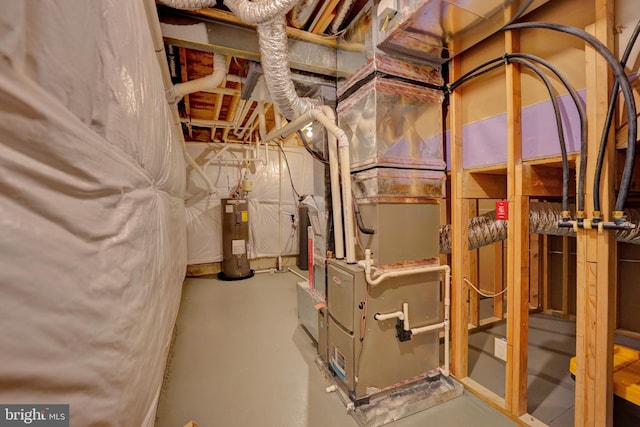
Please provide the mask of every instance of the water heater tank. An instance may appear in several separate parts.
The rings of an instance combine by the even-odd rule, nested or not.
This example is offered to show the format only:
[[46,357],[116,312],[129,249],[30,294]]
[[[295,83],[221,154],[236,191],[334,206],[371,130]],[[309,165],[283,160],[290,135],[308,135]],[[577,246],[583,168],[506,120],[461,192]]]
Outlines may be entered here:
[[250,268],[247,251],[249,223],[248,212],[248,204],[247,200],[239,199],[221,199],[222,223],[222,239],[223,257],[222,270],[217,277],[223,280],[238,280],[248,278],[253,276],[253,272]]

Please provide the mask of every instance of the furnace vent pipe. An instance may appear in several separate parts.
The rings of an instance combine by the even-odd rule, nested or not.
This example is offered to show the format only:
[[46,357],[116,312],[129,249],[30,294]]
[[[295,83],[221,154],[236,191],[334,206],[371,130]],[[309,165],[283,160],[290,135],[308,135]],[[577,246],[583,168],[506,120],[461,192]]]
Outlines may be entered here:
[[170,103],[177,103],[185,96],[195,92],[214,89],[218,87],[225,80],[227,72],[227,60],[226,56],[214,53],[213,60],[213,71],[210,75],[197,79],[192,80],[174,85],[170,92],[167,96]]
[[[562,220],[562,205],[558,203],[547,203],[539,202],[530,204],[529,222],[530,233],[564,236],[576,236],[575,230],[569,227],[558,227],[557,223]],[[469,219],[469,230],[468,249],[476,249],[500,241],[507,239],[507,220],[496,220],[494,211],[489,213]],[[616,230],[616,241],[625,243],[640,244],[640,226],[630,230]],[[440,253],[451,253],[451,225],[440,226]],[[625,209],[624,213],[630,222],[634,224],[640,224],[640,209]]]

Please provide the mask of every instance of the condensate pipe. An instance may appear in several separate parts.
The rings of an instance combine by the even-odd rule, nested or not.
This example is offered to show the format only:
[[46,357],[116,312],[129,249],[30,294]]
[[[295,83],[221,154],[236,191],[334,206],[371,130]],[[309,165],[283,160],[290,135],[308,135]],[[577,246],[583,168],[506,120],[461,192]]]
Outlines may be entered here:
[[[417,274],[435,272],[443,273],[445,278],[444,313],[444,318],[443,322],[423,327],[410,329],[408,315],[408,304],[403,302],[403,307],[402,318],[395,316],[404,321],[404,330],[411,330],[412,334],[417,334],[444,328],[444,367],[442,370],[442,375],[449,376],[450,354],[450,344],[449,340],[450,328],[449,315],[450,317],[450,281],[450,267],[447,265],[418,267],[409,269],[392,271],[382,274],[375,280],[371,280],[371,268],[373,267],[371,257],[371,252],[368,248],[365,252],[365,260],[358,261],[358,265],[362,266],[365,271],[365,275],[368,285],[375,286],[389,278]],[[384,320],[380,317],[385,315],[383,314],[377,314],[373,317],[377,320]]]
[[342,129],[335,124],[335,113],[329,106],[321,106],[321,112],[317,113],[316,109],[310,110],[312,117],[324,126],[328,133],[336,137],[338,144],[340,173],[342,178],[342,191],[343,203],[342,207],[344,214],[345,241],[346,251],[346,262],[353,265],[357,262],[355,256],[355,239],[354,216],[352,198],[349,144],[348,138]]
[[397,318],[401,320],[404,320],[404,315],[403,311],[395,311],[397,312],[387,313],[385,314],[377,313],[374,315],[374,319],[380,321],[382,321],[390,319]]
[[170,103],[177,103],[185,96],[192,93],[204,90],[209,90],[217,88],[225,79],[227,72],[227,60],[226,56],[214,53],[213,56],[213,71],[211,74],[201,78],[188,81],[174,85],[168,95],[168,99]]

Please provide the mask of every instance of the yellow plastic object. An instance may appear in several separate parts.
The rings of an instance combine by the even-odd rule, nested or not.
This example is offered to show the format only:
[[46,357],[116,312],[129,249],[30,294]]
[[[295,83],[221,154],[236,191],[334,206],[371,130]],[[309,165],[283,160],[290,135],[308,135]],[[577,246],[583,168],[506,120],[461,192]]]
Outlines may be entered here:
[[[640,407],[640,351],[619,345],[614,345],[614,366],[613,368],[614,394]],[[576,372],[576,356],[570,359],[570,371],[574,376]]]

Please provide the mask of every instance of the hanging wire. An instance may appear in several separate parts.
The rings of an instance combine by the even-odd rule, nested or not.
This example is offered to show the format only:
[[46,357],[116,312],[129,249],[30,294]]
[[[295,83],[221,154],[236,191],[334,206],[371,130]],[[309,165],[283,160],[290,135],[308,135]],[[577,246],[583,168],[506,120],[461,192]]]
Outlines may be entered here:
[[480,295],[488,298],[492,298],[497,297],[503,294],[507,291],[507,287],[500,292],[496,294],[489,294],[485,293],[479,289],[470,281],[465,277],[463,277],[463,280]]
[[286,165],[288,171],[288,175],[290,179],[291,187],[293,192],[293,194],[294,192],[296,203],[299,198],[300,200],[300,195],[296,189],[292,177],[291,172],[291,168],[290,168],[287,156],[281,145],[277,143],[272,143],[274,144],[279,148],[283,155]]
[[[509,24],[502,30],[514,30],[534,28],[539,29],[545,29],[572,35],[583,40],[592,46],[596,52],[604,58],[615,75],[615,79],[620,86],[624,97],[628,122],[628,140],[624,165],[620,187],[616,201],[614,214],[619,213],[620,217],[616,218],[616,222],[624,222],[624,207],[633,176],[637,137],[637,122],[635,101],[632,89],[623,67],[615,56],[602,42],[592,35],[581,29],[559,24],[543,22],[528,22],[524,23]],[[586,162],[580,165],[580,175],[586,176]]]
[[[602,174],[602,170],[608,141],[608,137],[612,122],[616,102],[618,95],[619,84],[616,79],[612,88],[605,122],[601,136],[599,149],[595,171],[593,194],[594,211],[598,212],[601,210],[600,189],[600,183]],[[640,33],[640,21],[638,21],[624,51],[620,64],[625,67],[632,50]]]

